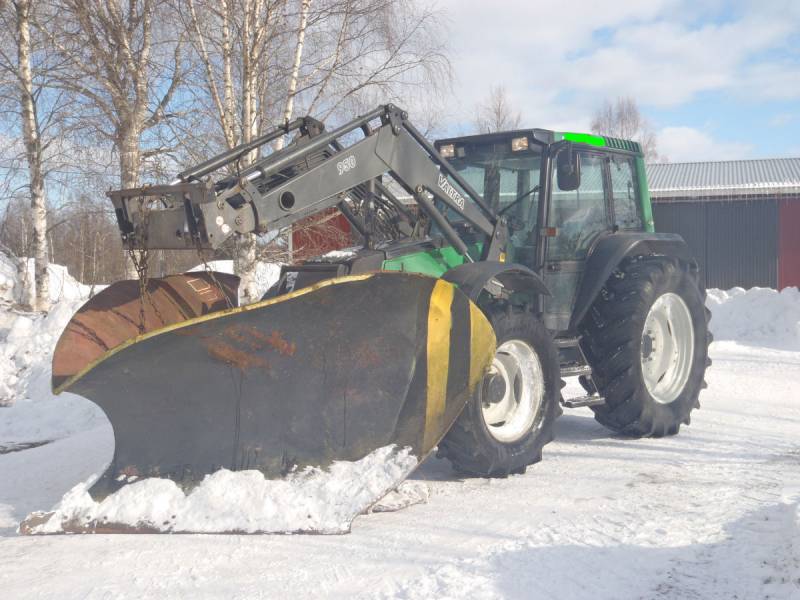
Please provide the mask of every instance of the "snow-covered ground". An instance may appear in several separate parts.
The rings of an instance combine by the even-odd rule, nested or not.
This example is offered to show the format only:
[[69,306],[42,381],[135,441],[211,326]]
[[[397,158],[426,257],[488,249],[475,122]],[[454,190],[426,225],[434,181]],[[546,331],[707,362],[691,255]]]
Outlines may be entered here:
[[701,408],[677,437],[647,441],[619,438],[596,423],[588,409],[567,411],[557,424],[557,440],[546,447],[544,460],[524,474],[502,480],[462,479],[443,461],[430,459],[414,473],[408,493],[428,501],[393,512],[376,512],[356,518],[350,535],[111,535],[18,537],[15,526],[31,511],[52,508],[68,490],[104,466],[110,457],[114,439],[103,415],[89,402],[68,394],[52,398],[47,390],[47,349],[63,326],[60,305],[45,319],[33,315],[3,314],[0,326],[1,377],[14,373],[15,405],[0,411],[0,482],[0,598],[174,597],[277,598],[330,597],[385,598],[744,598],[800,598],[800,294],[795,290],[712,291],[709,297],[715,341]]

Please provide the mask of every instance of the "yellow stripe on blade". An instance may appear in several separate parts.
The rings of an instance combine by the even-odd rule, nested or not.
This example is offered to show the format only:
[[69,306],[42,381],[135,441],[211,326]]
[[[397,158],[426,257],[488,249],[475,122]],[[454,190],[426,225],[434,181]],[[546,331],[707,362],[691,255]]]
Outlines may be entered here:
[[454,285],[438,279],[433,289],[430,302],[427,327],[427,395],[425,427],[423,445],[423,451],[427,452],[437,443],[442,427],[442,420],[445,409],[449,366],[451,321],[451,308],[454,292]]
[[470,378],[469,382],[470,392],[474,392],[475,387],[479,384],[493,360],[496,350],[496,339],[493,328],[484,314],[474,303],[470,302]]

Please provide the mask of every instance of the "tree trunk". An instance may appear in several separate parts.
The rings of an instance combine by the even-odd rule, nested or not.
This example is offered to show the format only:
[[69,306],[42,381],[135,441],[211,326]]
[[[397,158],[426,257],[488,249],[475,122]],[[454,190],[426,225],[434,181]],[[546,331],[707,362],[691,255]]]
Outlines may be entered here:
[[[117,145],[119,149],[120,179],[120,185],[122,189],[132,188],[137,186],[138,181],[141,153],[139,145],[140,134],[136,127],[130,125],[118,131],[118,136]],[[136,279],[138,275],[135,265],[127,249],[123,247],[123,251],[125,254],[125,273],[127,278],[132,279]]]
[[27,163],[29,168],[29,183],[31,196],[32,250],[34,261],[34,279],[35,293],[32,304],[36,310],[47,311],[50,306],[50,298],[48,272],[47,229],[47,214],[42,163],[42,149],[33,88],[31,68],[31,49],[30,24],[31,0],[21,0],[15,4],[17,20],[19,66],[19,79],[23,133]]
[[[256,90],[257,69],[253,59],[253,49],[251,45],[251,38],[255,34],[253,30],[257,8],[255,0],[245,0],[242,36],[243,53],[242,74],[242,143],[250,142],[258,133]],[[246,233],[239,236],[239,251],[235,261],[235,272],[240,278],[240,295],[242,304],[249,304],[259,300],[256,276],[257,242],[255,234],[251,233]],[[257,159],[257,150],[242,158],[243,167]]]
[[[283,115],[284,122],[288,123],[292,118],[293,113],[295,96],[297,92],[300,66],[301,66],[304,44],[304,40],[307,27],[308,17],[311,5],[311,0],[301,0],[301,5],[300,20],[292,68],[288,86],[286,102]],[[285,137],[282,137],[275,141],[275,150],[283,149],[285,142]]]

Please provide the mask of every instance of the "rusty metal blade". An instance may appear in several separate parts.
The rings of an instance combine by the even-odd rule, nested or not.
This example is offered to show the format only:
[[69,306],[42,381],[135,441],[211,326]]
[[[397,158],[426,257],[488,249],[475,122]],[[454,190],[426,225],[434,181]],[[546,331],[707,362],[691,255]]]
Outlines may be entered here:
[[149,279],[144,303],[142,303],[138,280],[128,280],[117,282],[107,287],[84,304],[68,323],[55,348],[52,364],[52,388],[57,391],[72,377],[83,371],[109,351],[138,336],[189,319],[237,306],[239,278],[225,273],[194,272]]
[[479,383],[494,354],[494,336],[488,321],[463,293],[446,281],[404,273],[379,273],[328,280],[281,297],[171,325],[123,343],[64,384],[63,388],[92,400],[104,410],[114,428],[115,452],[111,466],[89,492],[98,499],[129,482],[151,476],[170,478],[187,488],[197,484],[205,475],[224,467],[232,470],[257,469],[269,477],[278,477],[299,466],[326,466],[337,460],[357,461],[376,449],[392,445],[409,449],[420,462],[446,433]]

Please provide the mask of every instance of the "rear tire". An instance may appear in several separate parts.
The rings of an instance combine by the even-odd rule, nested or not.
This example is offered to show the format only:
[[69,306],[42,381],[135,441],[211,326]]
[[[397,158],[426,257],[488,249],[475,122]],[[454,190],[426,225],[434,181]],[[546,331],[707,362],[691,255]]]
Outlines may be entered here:
[[637,257],[624,262],[606,284],[584,321],[582,347],[593,370],[592,379],[607,403],[592,408],[597,421],[611,429],[635,437],[648,436],[659,437],[678,433],[681,424],[689,424],[692,410],[699,407],[699,392],[706,387],[703,374],[710,363],[707,351],[711,338],[708,328],[709,311],[704,307],[705,291],[700,283],[697,267],[667,257]]
[[[504,393],[488,386],[490,374],[486,377],[439,446],[438,456],[449,459],[456,471],[477,476],[504,477],[511,473],[524,472],[527,466],[541,460],[543,446],[553,439],[553,423],[561,411],[559,403],[560,375],[557,351],[550,334],[541,322],[529,312],[495,309],[487,315],[494,329],[498,348],[493,365],[494,377],[503,380],[500,389],[511,393]],[[484,402],[492,394],[495,399],[502,397],[498,402]]]

